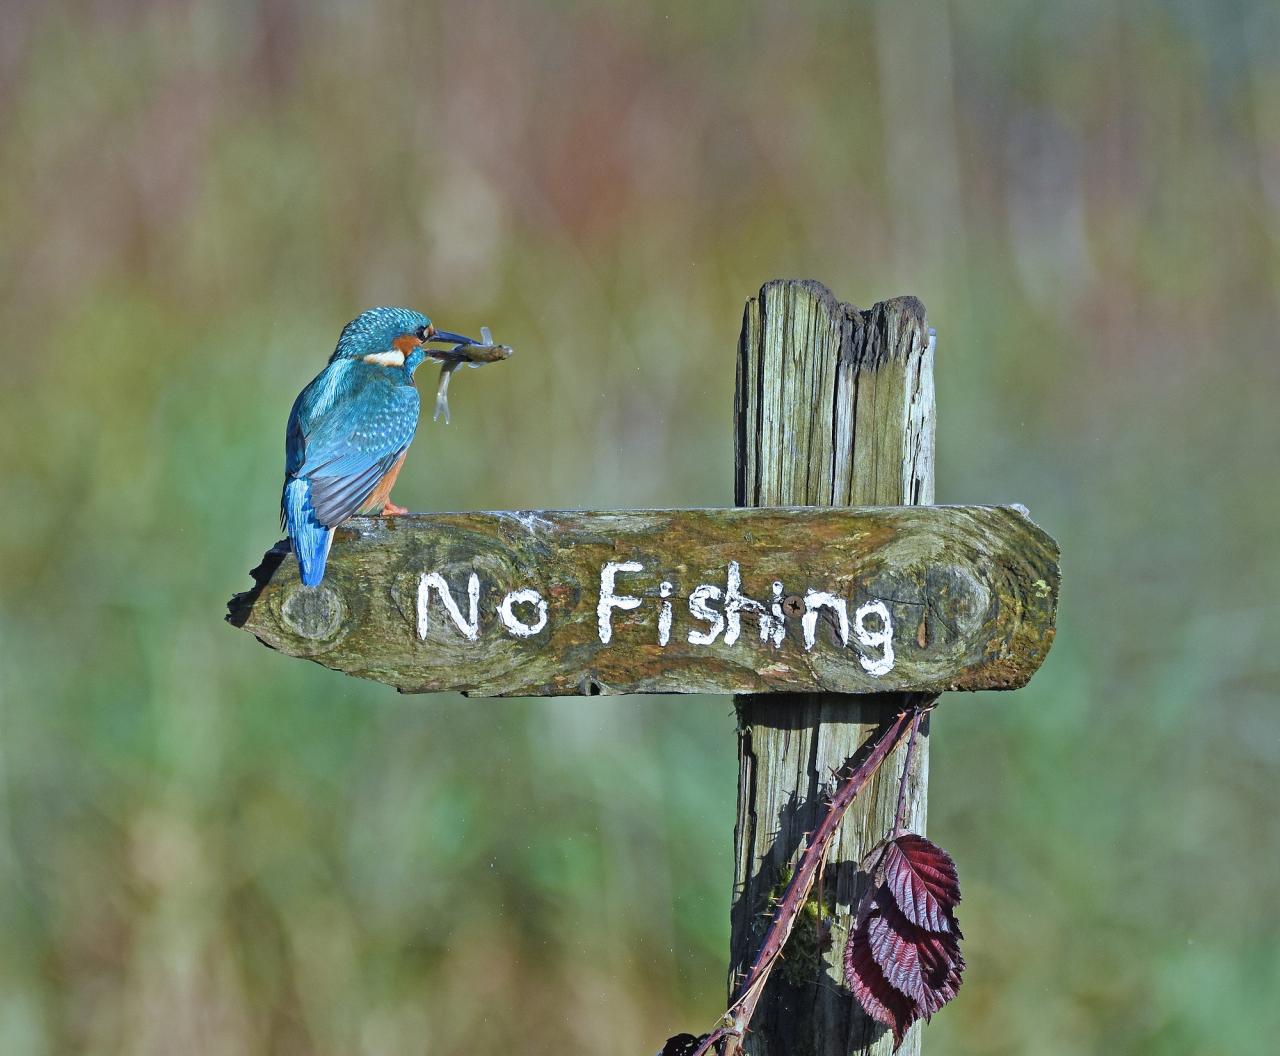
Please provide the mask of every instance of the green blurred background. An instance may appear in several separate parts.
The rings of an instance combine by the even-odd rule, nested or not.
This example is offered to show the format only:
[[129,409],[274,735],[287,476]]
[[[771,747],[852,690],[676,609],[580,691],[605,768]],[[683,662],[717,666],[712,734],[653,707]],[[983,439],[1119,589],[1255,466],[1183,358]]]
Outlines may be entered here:
[[284,420],[296,391],[322,366],[344,321],[369,304],[411,304],[463,332],[485,324],[519,349],[511,363],[455,380],[453,426],[424,424],[395,496],[416,509],[731,504],[733,355],[744,299],[771,277],[818,277],[855,304],[915,292],[938,329],[938,501],[1021,501],[1062,543],[1065,571],[1058,644],[1027,690],[948,699],[934,724],[930,830],[960,861],[970,968],[962,995],[925,1033],[929,1053],[1271,1053],[1280,1025],[1280,653],[1280,486],[1280,15],[1267,3],[632,4],[366,3],[7,2],[0,6],[0,445],[6,515],[0,522],[0,1053],[653,1053],[670,1032],[707,1028],[723,1006],[736,754],[730,701],[721,697],[499,701],[407,697],[273,654],[221,622],[226,600],[276,537]]

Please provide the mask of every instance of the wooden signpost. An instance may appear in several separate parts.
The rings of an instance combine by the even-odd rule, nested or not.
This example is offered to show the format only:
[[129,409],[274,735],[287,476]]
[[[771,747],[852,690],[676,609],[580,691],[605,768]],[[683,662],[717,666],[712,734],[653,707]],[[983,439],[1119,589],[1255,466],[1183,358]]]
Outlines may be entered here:
[[[1057,545],[1017,507],[933,507],[933,341],[918,300],[902,298],[860,313],[813,282],[773,282],[748,303],[740,344],[736,408],[738,504],[755,509],[594,512],[519,511],[355,518],[338,530],[322,586],[305,589],[286,545],[278,543],[254,572],[255,587],[231,600],[228,619],[275,649],[410,692],[458,691],[487,696],[661,692],[738,694],[740,760],[730,988],[735,989],[761,940],[771,900],[819,819],[827,778],[857,752],[875,726],[927,693],[1021,687],[1041,664],[1053,639],[1058,585]],[[901,762],[892,758],[859,796],[829,850],[820,913],[832,923],[831,954],[815,949],[810,967],[771,978],[745,1042],[755,1054],[888,1052],[892,1040],[862,1012],[842,984],[839,954],[863,882],[856,866],[891,826]],[[907,778],[911,826],[923,833],[927,754],[921,737]],[[901,1051],[918,1051],[918,1026]]]

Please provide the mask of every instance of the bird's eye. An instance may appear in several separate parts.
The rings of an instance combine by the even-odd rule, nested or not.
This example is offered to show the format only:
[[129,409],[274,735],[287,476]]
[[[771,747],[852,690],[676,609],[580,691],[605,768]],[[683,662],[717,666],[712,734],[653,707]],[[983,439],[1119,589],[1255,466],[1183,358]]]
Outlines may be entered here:
[[415,332],[416,336],[420,339],[425,339],[427,335],[427,326],[419,326]]

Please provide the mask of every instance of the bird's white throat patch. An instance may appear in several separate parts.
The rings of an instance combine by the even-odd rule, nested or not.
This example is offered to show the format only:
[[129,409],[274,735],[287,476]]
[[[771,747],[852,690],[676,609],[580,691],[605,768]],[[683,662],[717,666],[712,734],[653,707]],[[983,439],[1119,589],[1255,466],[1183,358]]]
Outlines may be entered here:
[[395,349],[371,354],[361,357],[363,362],[384,367],[403,367],[405,362],[405,356],[402,351]]

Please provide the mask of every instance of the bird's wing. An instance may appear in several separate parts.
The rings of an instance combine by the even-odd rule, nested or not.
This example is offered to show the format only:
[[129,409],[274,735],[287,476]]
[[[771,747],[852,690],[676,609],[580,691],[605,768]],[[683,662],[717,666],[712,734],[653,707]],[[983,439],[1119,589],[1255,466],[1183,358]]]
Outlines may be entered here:
[[299,397],[291,417],[286,443],[286,467],[289,475],[310,480],[310,498],[319,522],[331,528],[353,514],[364,502],[407,449],[414,436],[419,413],[419,396],[414,386],[393,383],[380,376],[365,377],[349,370],[346,376],[326,378],[327,370]]
[[383,478],[407,450],[408,444],[379,459],[364,469],[349,476],[312,476],[310,497],[320,523],[331,527],[341,523],[356,512],[364,504]]

